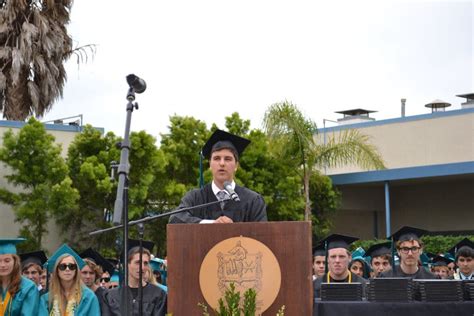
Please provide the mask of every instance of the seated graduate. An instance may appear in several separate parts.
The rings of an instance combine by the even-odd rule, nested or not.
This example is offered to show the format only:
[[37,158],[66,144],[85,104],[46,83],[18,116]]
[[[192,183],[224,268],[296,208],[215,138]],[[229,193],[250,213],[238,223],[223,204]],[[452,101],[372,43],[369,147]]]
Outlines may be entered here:
[[474,280],[474,243],[468,239],[465,238],[451,248],[448,252],[455,257],[455,263],[459,269],[458,273],[453,274],[454,279],[463,280]]
[[421,236],[427,232],[421,229],[405,226],[404,226],[391,236],[392,240],[395,244],[396,249],[400,260],[400,264],[387,271],[380,274],[380,277],[407,277],[415,279],[437,279],[438,277],[419,265],[420,256],[423,252],[423,243],[421,240]]
[[391,251],[391,242],[381,243],[372,245],[367,251],[364,256],[368,259],[370,256],[370,264],[372,271],[371,278],[375,278],[379,277],[381,273],[387,271],[391,269],[391,262],[392,258]]
[[[129,240],[128,247],[129,249],[126,255],[128,267],[128,285],[125,289],[128,297],[128,315],[123,315],[121,311],[122,309],[122,293],[124,289],[120,287],[114,288],[109,290],[106,295],[106,307],[101,315],[127,316],[130,315],[139,315],[140,306],[139,289],[140,281],[142,285],[142,316],[165,316],[167,309],[167,294],[159,287],[146,282],[146,273],[151,271],[149,267],[151,255],[154,245],[154,243],[147,241],[142,242],[143,246],[141,254],[140,251],[138,240]],[[140,276],[140,254],[142,258],[142,273]]]
[[34,252],[24,253],[19,255],[21,259],[22,275],[31,280],[35,283],[40,292],[43,288],[40,282],[41,276],[43,272],[43,265],[47,262],[47,258],[44,251],[36,251]]
[[79,255],[83,258],[85,264],[81,272],[82,280],[86,286],[90,288],[96,295],[99,301],[100,306],[102,311],[104,308],[105,293],[108,291],[105,287],[100,286],[100,280],[104,271],[107,271],[111,276],[114,271],[114,266],[107,260],[96,251],[92,248],[88,248],[83,252]]
[[451,279],[449,274],[449,270],[448,265],[452,260],[446,257],[439,255],[437,255],[432,258],[431,263],[431,272],[436,275],[441,279]]
[[[176,214],[170,217],[170,223],[223,223],[267,221],[266,205],[261,195],[244,187],[235,184],[234,177],[239,165],[239,157],[250,142],[246,139],[217,129],[203,147],[202,153],[205,157],[210,159],[210,169],[214,180],[200,189],[195,189],[187,193],[183,198],[178,208],[185,208],[222,200],[222,202],[205,207],[199,208]],[[230,182],[230,186],[240,198],[240,201],[229,199],[233,193],[224,187],[226,182]]]
[[351,255],[352,259],[349,265],[349,270],[360,277],[364,278],[365,279],[369,278],[370,268],[364,258],[365,250],[361,247],[360,247],[353,251]]
[[35,283],[21,275],[20,262],[20,258],[17,254],[16,245],[26,239],[21,238],[2,238],[0,241],[0,270],[0,299],[0,315],[10,316],[37,315],[39,303],[39,292]]
[[327,252],[326,263],[328,271],[327,273],[313,281],[313,294],[315,298],[321,298],[321,283],[351,283],[355,282],[359,283],[366,284],[366,280],[350,271],[348,267],[351,259],[351,254],[348,249],[350,244],[358,239],[358,238],[336,234],[332,234],[322,241],[326,246]]
[[323,244],[320,243],[314,248],[313,253],[313,280],[317,279],[319,277],[324,275],[325,274],[326,266],[325,264],[326,260],[326,252]]
[[64,243],[51,257],[46,264],[48,270],[51,274],[49,292],[41,296],[41,301],[39,311],[40,316],[72,315],[91,316],[101,315],[99,304],[98,300],[94,292],[84,285],[81,279],[80,270],[84,267],[85,263],[75,251]]
[[157,258],[153,258],[150,260],[150,264],[149,269],[150,267],[149,283],[153,284],[159,287],[165,291],[167,294],[168,290],[167,286],[163,284],[162,279],[162,272],[165,272],[163,266],[163,262],[164,260]]

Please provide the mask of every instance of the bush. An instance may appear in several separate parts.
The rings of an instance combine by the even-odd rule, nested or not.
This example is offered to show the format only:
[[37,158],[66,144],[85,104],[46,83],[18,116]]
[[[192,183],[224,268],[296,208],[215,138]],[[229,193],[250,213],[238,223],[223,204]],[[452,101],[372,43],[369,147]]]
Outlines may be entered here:
[[[431,235],[427,235],[420,238],[424,244],[424,252],[428,252],[437,254],[440,253],[445,253],[456,244],[460,241],[465,238],[472,240],[474,240],[474,235],[466,236],[453,236]],[[374,239],[372,240],[361,240],[354,242],[351,246],[351,251],[356,249],[357,247],[361,247],[367,250],[371,245],[379,243],[386,242],[388,239]]]

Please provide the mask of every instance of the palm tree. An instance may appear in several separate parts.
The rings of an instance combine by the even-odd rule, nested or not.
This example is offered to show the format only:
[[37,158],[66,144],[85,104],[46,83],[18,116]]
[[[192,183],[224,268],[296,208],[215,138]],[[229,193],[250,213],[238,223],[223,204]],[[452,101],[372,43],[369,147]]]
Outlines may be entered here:
[[265,130],[270,140],[270,149],[281,159],[294,163],[296,169],[302,178],[305,201],[305,220],[310,221],[311,203],[309,193],[309,182],[313,170],[328,167],[338,167],[350,164],[354,164],[365,169],[381,169],[385,168],[383,161],[375,147],[369,143],[369,137],[356,130],[348,130],[341,132],[338,138],[331,137],[326,144],[319,144],[314,137],[317,132],[316,123],[305,117],[299,109],[290,102],[286,101],[271,105],[265,114],[263,124]]
[[94,45],[88,45],[73,49],[71,37],[67,33],[66,26],[70,20],[69,16],[73,0],[0,0],[0,109],[7,120],[23,120],[32,115],[39,117],[44,115],[51,108],[54,101],[62,96],[63,88],[66,81],[66,73],[63,64],[72,54],[76,54],[78,61],[87,56],[85,49],[90,49],[94,54]]

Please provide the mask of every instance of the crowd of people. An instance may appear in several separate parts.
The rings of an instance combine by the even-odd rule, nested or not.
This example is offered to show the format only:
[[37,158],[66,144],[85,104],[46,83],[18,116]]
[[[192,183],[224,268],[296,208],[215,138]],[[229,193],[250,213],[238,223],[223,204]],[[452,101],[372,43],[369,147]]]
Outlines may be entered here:
[[466,238],[462,240],[444,253],[427,255],[423,251],[423,244],[421,237],[426,231],[419,229],[405,226],[391,236],[392,241],[376,244],[370,247],[366,252],[362,249],[358,249],[352,253],[348,249],[351,243],[359,239],[352,237],[334,234],[328,237],[315,248],[313,255],[313,276],[314,298],[320,298],[321,283],[347,283],[358,282],[364,284],[371,278],[402,277],[417,279],[443,279],[474,280],[474,243]]
[[[54,254],[48,259],[42,251],[17,255],[16,245],[25,239],[18,238],[14,239],[0,239],[0,286],[2,293],[0,304],[0,315],[17,316],[38,315],[42,316],[77,315],[89,316],[108,315],[121,315],[121,297],[122,293],[117,276],[118,271],[116,266],[91,248],[79,254],[65,244],[58,248]],[[150,249],[142,248],[142,279],[139,274],[140,248],[136,245],[131,247],[127,253],[128,275],[128,303],[130,315],[138,315],[138,311],[142,309],[142,315],[165,316],[167,306],[167,286],[157,283],[155,275],[161,280],[161,275],[165,270],[166,260],[154,266],[149,263],[161,261],[151,255]],[[137,299],[140,279],[142,283],[143,294],[141,299]],[[137,244],[131,239],[130,244]],[[154,244],[144,242],[149,246]]]
[[[122,288],[118,275],[119,261],[105,258],[91,248],[79,254],[66,245],[61,246],[48,260],[44,252],[39,251],[17,255],[16,245],[25,239],[0,239],[0,288],[2,292],[0,304],[0,316],[28,316],[32,315],[49,316],[73,316],[122,315],[124,304],[128,306],[128,315],[163,316],[167,313],[166,261],[152,256],[153,243],[143,241],[143,248],[138,247],[136,241],[130,240],[128,251],[121,256],[122,268],[127,264],[128,272],[128,284]],[[347,249],[357,238],[340,235],[331,235],[315,247],[313,264],[314,274],[314,294],[318,298],[322,283],[341,282],[358,282],[365,284],[368,278],[401,276],[419,279],[449,278],[474,279],[474,256],[473,243],[466,239],[451,249],[452,258],[446,255],[433,255],[431,272],[422,266],[420,259],[423,253],[423,244],[420,238],[423,231],[409,227],[404,227],[392,236],[392,242],[374,245],[366,251],[359,249],[353,256]],[[200,189],[190,191],[183,198],[179,207],[183,212],[172,216],[169,223],[200,223],[204,224],[261,221],[267,221],[266,206],[261,195],[235,183],[234,177],[239,165],[239,157],[250,141],[217,129],[202,149],[202,154],[208,159],[213,181]],[[400,264],[394,265],[391,248],[395,248]]]

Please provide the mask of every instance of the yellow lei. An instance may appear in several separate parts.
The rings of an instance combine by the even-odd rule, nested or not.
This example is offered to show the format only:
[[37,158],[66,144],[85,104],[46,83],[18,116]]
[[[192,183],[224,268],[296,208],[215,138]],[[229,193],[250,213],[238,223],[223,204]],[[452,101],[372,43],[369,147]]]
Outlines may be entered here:
[[[11,314],[11,305],[13,304],[10,304],[11,296],[9,292],[7,290],[6,295],[4,300],[3,298],[3,294],[0,298],[0,316],[6,316]],[[8,310],[8,314],[7,312]]]
[[[352,274],[349,270],[349,274],[348,283],[352,283]],[[328,272],[327,277],[327,282],[325,283],[330,283],[330,272]]]

